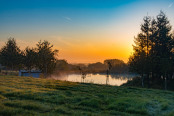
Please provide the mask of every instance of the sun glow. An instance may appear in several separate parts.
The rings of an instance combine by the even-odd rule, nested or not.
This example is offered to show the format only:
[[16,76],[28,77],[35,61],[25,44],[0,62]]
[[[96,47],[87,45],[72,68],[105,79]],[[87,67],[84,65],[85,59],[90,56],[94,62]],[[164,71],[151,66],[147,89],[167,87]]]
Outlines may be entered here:
[[[85,4],[81,1],[77,4],[72,4],[75,2],[69,1],[68,3],[63,1],[59,1],[49,2],[49,4],[45,4],[48,2],[41,2],[31,2],[27,1],[30,5],[23,2],[0,2],[0,14],[2,18],[0,18],[0,46],[3,46],[9,37],[14,37],[17,41],[18,45],[23,49],[27,46],[34,47],[36,43],[40,40],[48,40],[55,48],[59,50],[59,59],[65,59],[69,62],[74,63],[81,63],[102,62],[106,59],[111,59],[115,58],[123,60],[127,62],[129,57],[132,52],[132,47],[134,36],[136,36],[139,32],[143,17],[147,15],[154,16],[159,13],[160,9],[165,11],[169,19],[169,20],[174,18],[173,12],[174,6],[172,2],[168,0],[162,1],[159,2],[155,0],[150,1],[137,1],[133,0],[128,2],[122,1],[115,1],[111,2],[105,1],[99,3],[94,0],[94,1],[85,2]],[[171,25],[174,25],[174,21],[171,20]]]

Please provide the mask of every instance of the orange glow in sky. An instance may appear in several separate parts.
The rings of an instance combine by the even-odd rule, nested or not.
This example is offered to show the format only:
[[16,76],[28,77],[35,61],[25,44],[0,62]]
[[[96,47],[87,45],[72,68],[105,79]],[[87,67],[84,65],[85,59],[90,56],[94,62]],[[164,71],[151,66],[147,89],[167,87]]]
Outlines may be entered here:
[[174,5],[172,0],[125,0],[121,1],[117,0],[102,0],[102,2],[97,0],[69,0],[68,2],[63,0],[52,0],[54,1],[46,0],[32,0],[24,1],[22,0],[18,1],[10,0],[10,2],[6,1],[0,1],[0,49],[10,36],[14,38],[18,41],[17,42],[21,49],[25,49],[27,46],[31,47],[35,47],[36,43],[42,40],[48,40],[55,48],[59,50],[58,58],[67,60],[70,63],[83,63],[102,62],[106,59],[120,59],[127,62],[130,55],[132,54],[133,50],[132,44],[134,43],[134,38],[140,31],[140,26],[143,21],[143,17],[147,15],[155,17],[159,14],[160,10],[164,11],[168,17],[172,26],[174,26]]

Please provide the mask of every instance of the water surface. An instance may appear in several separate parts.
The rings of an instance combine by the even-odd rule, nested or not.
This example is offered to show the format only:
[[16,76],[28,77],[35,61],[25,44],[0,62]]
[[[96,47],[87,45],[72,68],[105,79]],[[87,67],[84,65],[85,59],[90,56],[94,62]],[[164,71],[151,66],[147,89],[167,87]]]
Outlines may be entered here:
[[89,83],[102,84],[115,85],[119,86],[125,83],[129,80],[130,80],[137,75],[129,74],[113,74],[108,76],[104,74],[88,74],[85,76],[83,76],[79,74],[67,74],[69,75],[65,75],[57,77],[56,76],[52,78],[54,78],[55,79],[68,81],[75,82]]

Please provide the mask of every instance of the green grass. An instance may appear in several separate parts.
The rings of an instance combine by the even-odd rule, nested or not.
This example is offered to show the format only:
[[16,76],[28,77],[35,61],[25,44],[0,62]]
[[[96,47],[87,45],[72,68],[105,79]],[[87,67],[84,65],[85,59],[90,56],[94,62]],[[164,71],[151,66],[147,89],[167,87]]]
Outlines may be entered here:
[[138,116],[142,115],[147,116],[145,115],[158,116],[166,116],[166,115],[170,116],[174,115],[174,92],[170,91],[157,90],[151,89],[147,89],[128,87],[107,86],[103,85],[87,84],[74,83],[70,82],[53,80],[45,79],[40,79],[27,77],[9,76],[0,76],[0,115],[4,116],[13,115],[71,115],[80,116],[78,115],[101,116],[115,115],[124,116],[130,116],[134,115]]

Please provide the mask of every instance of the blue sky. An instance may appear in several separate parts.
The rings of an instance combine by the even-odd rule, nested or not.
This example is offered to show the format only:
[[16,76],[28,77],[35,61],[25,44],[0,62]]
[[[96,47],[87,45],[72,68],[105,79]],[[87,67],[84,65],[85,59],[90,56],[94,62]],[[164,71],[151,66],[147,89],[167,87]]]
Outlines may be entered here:
[[147,15],[156,17],[157,14],[162,10],[165,12],[169,19],[172,26],[174,26],[174,0],[108,0],[7,0],[0,0],[0,46],[4,45],[4,42],[10,37],[14,37],[17,41],[19,46],[23,49],[27,46],[33,47],[39,40],[47,40],[51,42],[55,47],[55,48],[60,50],[59,57],[66,59],[70,62],[91,62],[102,61],[109,58],[118,58],[123,60],[126,62],[128,58],[132,51],[133,38],[135,37],[140,30],[140,25],[142,22],[143,17]]

